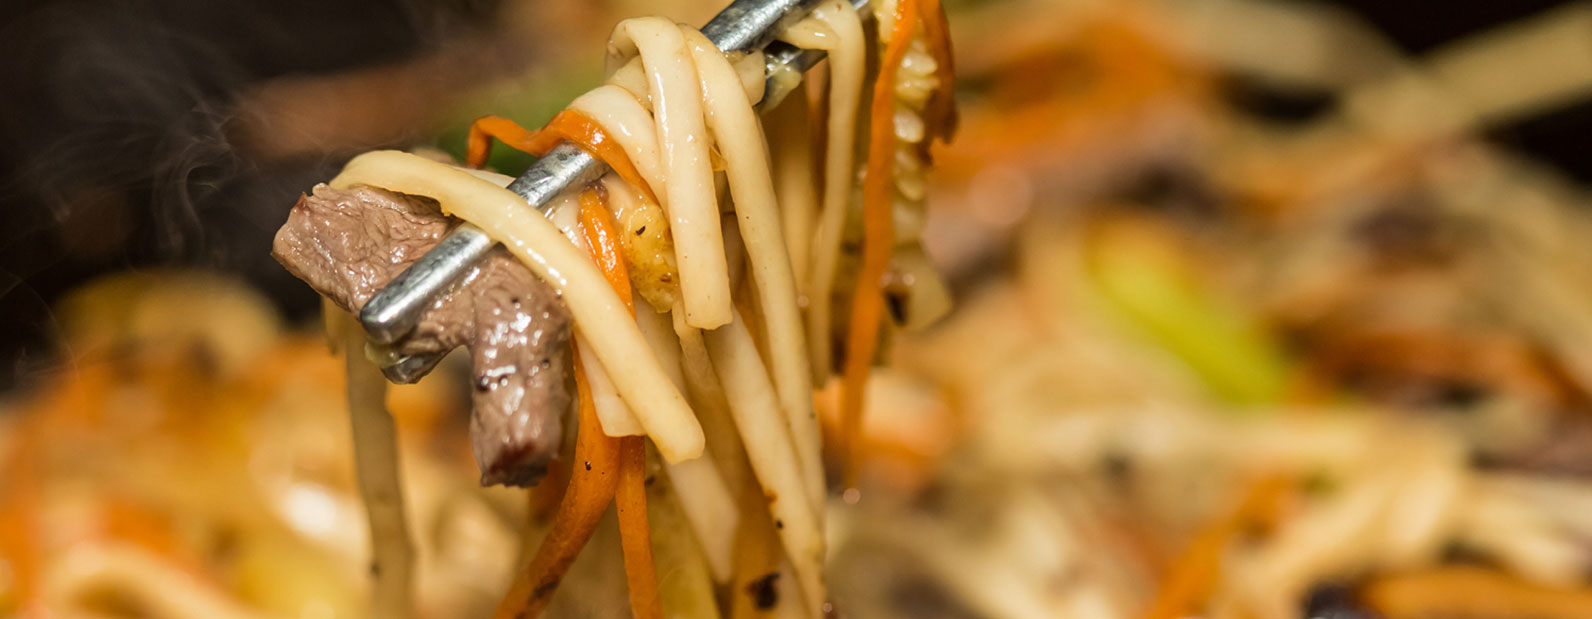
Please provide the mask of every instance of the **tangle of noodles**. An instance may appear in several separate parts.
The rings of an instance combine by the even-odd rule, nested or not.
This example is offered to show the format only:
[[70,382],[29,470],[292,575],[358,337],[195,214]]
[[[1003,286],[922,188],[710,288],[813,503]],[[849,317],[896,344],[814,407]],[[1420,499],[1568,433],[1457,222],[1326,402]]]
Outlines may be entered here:
[[[680,498],[683,515],[695,534],[713,577],[718,583],[730,579],[732,568],[733,538],[723,532],[735,531],[739,525],[740,515],[733,495],[715,462],[713,445],[719,443],[709,436],[705,457],[667,465],[668,474],[674,481],[674,491]],[[684,391],[688,388],[684,374],[682,348],[667,315],[644,310],[637,312],[637,323],[676,386]],[[707,429],[723,426],[711,422],[711,417],[702,423]],[[702,398],[692,398],[693,402],[700,403]],[[698,403],[699,416],[704,408]]]
[[709,355],[722,381],[735,422],[744,444],[761,446],[747,451],[757,479],[768,492],[770,513],[783,525],[776,527],[794,566],[808,605],[815,608],[824,601],[820,573],[823,549],[817,511],[822,508],[806,499],[795,455],[785,425],[779,420],[778,403],[750,335],[739,318],[724,328],[705,333]]
[[796,288],[782,231],[766,149],[763,144],[762,131],[732,69],[724,57],[701,33],[685,30],[711,113],[708,117],[709,126],[728,164],[726,171],[742,238],[752,269],[752,279],[757,288],[776,391],[796,447],[796,454],[811,501],[820,503],[824,493],[819,444],[819,430],[813,407],[801,321],[796,303]]
[[671,218],[687,322],[697,328],[713,329],[730,321],[730,286],[722,246],[706,129],[702,109],[702,95],[685,41],[676,25],[662,18],[649,17],[622,21],[615,29],[609,45],[609,69],[614,70],[632,57],[639,55],[646,73],[663,166],[669,178],[664,201]]
[[[863,18],[847,1],[828,0],[781,36],[792,44],[829,52],[829,77],[822,137],[807,135],[814,122],[803,93],[772,109],[767,133],[755,110],[766,84],[761,53],[727,57],[699,32],[656,17],[626,20],[615,27],[608,49],[608,82],[577,98],[541,130],[527,130],[503,118],[484,117],[470,130],[469,164],[484,163],[493,140],[541,156],[562,140],[574,143],[610,165],[610,172],[582,189],[578,208],[570,192],[539,214],[503,188],[508,178],[388,150],[356,156],[330,184],[338,189],[364,185],[435,199],[444,211],[480,226],[558,292],[573,317],[578,398],[575,465],[549,532],[498,608],[497,617],[533,617],[543,609],[610,502],[616,503],[632,612],[640,618],[685,607],[723,606],[735,616],[815,617],[826,608],[824,514],[827,497],[813,382],[831,376],[836,333],[847,336],[844,432],[856,432],[853,410],[880,328],[883,280],[893,247],[917,242],[915,234],[894,240],[890,218],[921,217],[921,172],[927,157],[924,116],[942,140],[948,133],[948,72],[923,59],[926,42],[906,37],[918,20],[910,1],[900,8],[911,23],[881,18],[881,40],[889,43],[873,94],[864,205],[855,202],[858,110],[869,63]],[[842,247],[865,221],[863,274]],[[662,559],[698,566],[685,578],[669,578],[673,566],[654,567],[654,547]],[[662,468],[647,469],[646,438],[658,447]],[[704,598],[704,576],[734,599]],[[666,474],[667,501],[648,500]],[[850,325],[833,321],[850,302]],[[822,165],[807,161],[822,140]],[[943,35],[943,23],[915,29]],[[892,163],[899,151],[917,158]],[[841,285],[861,277],[854,292]],[[905,61],[919,71],[896,70]],[[920,97],[909,88],[929,85]]]

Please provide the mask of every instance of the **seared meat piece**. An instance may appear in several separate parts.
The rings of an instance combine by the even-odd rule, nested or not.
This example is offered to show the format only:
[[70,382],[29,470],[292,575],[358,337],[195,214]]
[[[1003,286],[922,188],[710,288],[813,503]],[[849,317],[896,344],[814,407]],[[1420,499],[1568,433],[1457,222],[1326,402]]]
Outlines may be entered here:
[[[507,254],[497,252],[477,266],[426,314],[414,333],[395,347],[403,355],[446,351],[461,345],[468,347],[473,359],[473,406],[471,431],[474,454],[482,472],[481,483],[526,486],[538,482],[559,445],[562,414],[571,403],[568,381],[569,317],[553,291]],[[383,286],[442,238],[452,224],[431,201],[371,188],[340,190],[318,185],[311,195],[301,197],[274,240],[273,256],[292,273],[348,311],[357,312]]]

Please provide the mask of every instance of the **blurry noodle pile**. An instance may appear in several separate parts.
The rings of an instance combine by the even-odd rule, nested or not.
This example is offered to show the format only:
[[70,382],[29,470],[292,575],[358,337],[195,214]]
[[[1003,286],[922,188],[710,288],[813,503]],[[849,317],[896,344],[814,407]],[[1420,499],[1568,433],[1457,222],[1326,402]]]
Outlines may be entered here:
[[[1584,351],[1592,347],[1588,196],[1584,189],[1543,166],[1476,140],[1474,133],[1549,110],[1592,92],[1592,68],[1583,52],[1592,12],[1577,4],[1410,59],[1347,15],[1309,4],[1201,2],[1172,4],[1002,3],[954,15],[965,110],[959,140],[940,157],[925,244],[948,269],[959,309],[930,332],[898,342],[892,368],[874,376],[863,440],[872,447],[861,506],[835,514],[831,580],[850,611],[869,617],[1570,618],[1592,613],[1592,440],[1592,382]],[[1517,76],[1518,66],[1555,67]]]

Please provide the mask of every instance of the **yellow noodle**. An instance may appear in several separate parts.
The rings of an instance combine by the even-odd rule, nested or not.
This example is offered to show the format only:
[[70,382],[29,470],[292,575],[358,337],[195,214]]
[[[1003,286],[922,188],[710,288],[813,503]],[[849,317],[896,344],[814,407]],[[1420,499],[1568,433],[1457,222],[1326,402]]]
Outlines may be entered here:
[[64,556],[54,562],[45,579],[43,595],[46,607],[60,611],[65,617],[103,617],[101,608],[85,608],[90,600],[114,594],[125,604],[148,610],[155,616],[177,619],[262,619],[266,616],[241,605],[221,592],[212,590],[201,580],[163,560],[149,551],[128,543],[110,542],[100,544],[75,546]]
[[681,366],[686,385],[707,438],[708,450],[729,488],[738,488],[745,484],[748,473],[745,466],[746,454],[717,373],[713,368],[701,331],[685,324],[680,311],[671,312],[675,331],[681,350]]
[[[739,525],[740,514],[727,484],[716,466],[710,447],[705,448],[705,457],[666,466],[673,481],[673,488],[679,494],[686,520],[691,525],[715,580],[723,583],[731,576],[734,532]],[[638,326],[670,378],[683,392],[685,385],[680,344],[673,329],[672,317],[639,307],[636,316]]]
[[[652,542],[658,565],[667,567],[659,570],[659,585],[662,610],[665,617],[700,618],[712,619],[721,616],[714,590],[714,578],[703,547],[683,530],[690,520],[685,509],[693,500],[683,491],[671,470],[668,474],[655,474],[647,488],[647,508],[649,524],[653,530]],[[649,471],[655,459],[649,456]]]
[[667,201],[667,177],[660,154],[658,136],[652,116],[633,95],[620,86],[610,85],[601,86],[578,97],[570,104],[569,108],[582,112],[603,127],[604,132],[622,146],[642,177],[660,201]]
[[661,154],[668,179],[665,206],[670,215],[687,323],[710,330],[730,321],[731,298],[720,229],[700,89],[685,41],[676,25],[663,18],[645,17],[625,20],[615,28],[609,44],[609,68],[616,69],[639,54],[646,75]]
[[697,31],[683,29],[699,73],[707,105],[709,126],[728,164],[726,171],[738,224],[756,286],[774,382],[811,502],[821,504],[825,492],[818,425],[812,402],[812,390],[801,321],[796,300],[796,289],[780,221],[770,169],[760,124],[731,67],[717,48]]
[[400,618],[412,616],[412,588],[415,554],[405,512],[402,482],[399,475],[398,440],[395,421],[386,408],[387,381],[378,368],[364,357],[365,335],[354,318],[333,307],[327,307],[340,317],[347,382],[347,400],[352,430],[357,483],[367,515],[371,541],[372,613],[378,616]]
[[737,316],[723,328],[703,333],[712,364],[720,379],[753,471],[769,500],[769,510],[778,523],[779,537],[794,566],[794,574],[809,608],[819,608],[825,598],[821,569],[824,555],[824,545],[817,512],[823,506],[812,504],[807,495],[787,425],[783,423],[778,401],[750,334],[741,319]]
[[[609,436],[634,436],[646,434],[644,428],[620,396],[614,383],[600,361],[591,354],[579,357],[588,380],[588,385],[603,433]],[[589,349],[591,345],[586,339],[582,331],[577,330],[574,335],[576,343],[581,349]]]
[[829,49],[829,103],[822,208],[811,254],[810,284],[806,289],[809,299],[808,337],[812,371],[817,383],[822,384],[831,373],[833,354],[831,348],[831,299],[839,262],[841,241],[853,185],[853,154],[857,108],[862,87],[866,51],[860,21],[854,9],[842,0],[828,0],[814,10],[813,19],[820,21],[835,35],[832,39],[817,37],[796,44]]
[[804,83],[768,115],[768,142],[770,146],[775,183],[789,258],[799,294],[808,294],[811,247],[818,210],[818,200],[811,139],[807,121],[810,113]]

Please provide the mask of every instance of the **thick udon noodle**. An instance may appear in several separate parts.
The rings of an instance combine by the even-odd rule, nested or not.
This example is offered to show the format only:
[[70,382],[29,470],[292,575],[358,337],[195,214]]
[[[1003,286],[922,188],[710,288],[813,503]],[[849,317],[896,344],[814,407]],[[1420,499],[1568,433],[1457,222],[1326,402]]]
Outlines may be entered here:
[[[794,45],[827,50],[830,60],[821,174],[800,160],[813,152],[803,127],[810,122],[804,92],[770,116],[782,123],[774,162],[754,105],[763,97],[763,63],[759,53],[728,58],[699,32],[656,17],[629,19],[615,27],[608,49],[609,82],[577,98],[569,108],[599,125],[633,163],[635,187],[612,172],[599,181],[608,211],[615,217],[637,309],[634,318],[591,258],[596,252],[577,231],[575,198],[566,194],[540,214],[503,188],[508,179],[393,150],[356,156],[330,184],[334,187],[372,186],[436,200],[445,212],[480,226],[561,295],[574,320],[583,382],[604,435],[650,437],[668,471],[669,485],[714,582],[739,584],[752,575],[750,564],[775,568],[793,577],[768,586],[791,593],[775,612],[780,616],[814,616],[825,605],[823,517],[826,493],[819,426],[813,403],[814,379],[827,380],[831,366],[832,298],[838,297],[837,271],[844,267],[841,243],[853,203],[858,112],[868,54],[861,18],[848,2],[830,0],[783,36]],[[921,99],[890,120],[908,148],[922,141]],[[759,522],[779,548],[760,550],[745,537]],[[916,135],[902,135],[901,125],[916,122]]]
[[663,196],[664,205],[670,216],[680,273],[680,285],[688,324],[698,328],[714,328],[730,322],[730,289],[719,219],[703,109],[703,97],[696,78],[697,71],[680,28],[662,17],[645,17],[622,21],[615,29],[608,48],[610,73],[632,58],[639,57],[646,76],[646,86],[661,152],[659,157],[668,180]]
[[815,377],[820,383],[828,377],[832,358],[831,343],[832,306],[829,300],[834,288],[848,206],[851,200],[857,112],[861,97],[866,55],[860,20],[850,5],[840,0],[832,0],[817,7],[806,27],[794,28],[785,35],[795,45],[825,49],[829,55],[829,90],[823,176],[823,190],[810,260],[810,283],[806,290],[810,298],[809,340]]

